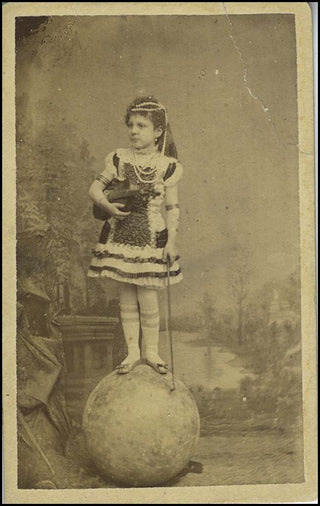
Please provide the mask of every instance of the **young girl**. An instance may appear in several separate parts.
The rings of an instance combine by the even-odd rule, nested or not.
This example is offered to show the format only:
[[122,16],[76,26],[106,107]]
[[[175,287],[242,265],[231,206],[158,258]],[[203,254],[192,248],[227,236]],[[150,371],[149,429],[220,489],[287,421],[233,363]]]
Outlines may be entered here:
[[[141,323],[142,332],[145,348],[146,362],[160,374],[167,374],[168,366],[158,355],[159,322],[158,289],[165,287],[168,282],[167,261],[169,261],[170,284],[178,283],[183,278],[178,262],[176,243],[179,215],[177,184],[182,174],[182,167],[176,158],[176,150],[168,126],[166,109],[152,96],[135,99],[128,108],[125,121],[129,131],[130,148],[126,149],[118,149],[107,156],[105,160],[105,169],[92,184],[89,194],[94,203],[107,211],[111,215],[107,229],[103,229],[90,266],[88,275],[92,277],[106,276],[120,282],[120,311],[123,330],[128,350],[127,358],[116,368],[119,374],[129,373],[140,360],[139,336]],[[109,203],[104,193],[105,188],[113,179],[122,180],[128,179],[131,185],[146,192],[148,198],[137,196],[132,211],[126,212],[122,209],[126,204]],[[162,216],[161,208],[164,201],[166,210],[166,224]]]

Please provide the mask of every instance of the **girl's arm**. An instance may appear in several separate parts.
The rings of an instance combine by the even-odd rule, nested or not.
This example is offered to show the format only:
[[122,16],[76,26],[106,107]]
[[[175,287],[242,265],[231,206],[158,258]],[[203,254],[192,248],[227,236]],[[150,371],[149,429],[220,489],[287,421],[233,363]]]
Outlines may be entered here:
[[112,180],[113,178],[117,177],[117,170],[119,159],[115,150],[107,155],[104,161],[104,169],[99,176],[95,179],[90,187],[89,192],[89,196],[93,201],[97,205],[105,209],[113,216],[118,217],[122,216],[126,216],[131,213],[124,213],[120,211],[120,207],[124,207],[125,204],[115,203],[109,202],[104,193],[104,191],[107,186]]
[[131,212],[125,212],[121,211],[121,207],[125,207],[125,204],[114,202],[116,203],[110,203],[105,196],[104,191],[106,185],[96,179],[92,184],[89,190],[89,195],[95,204],[107,210],[110,215],[118,219],[128,216]]
[[92,184],[89,190],[89,195],[93,202],[101,207],[109,208],[108,207],[109,203],[104,194],[104,192],[105,186],[101,183],[99,181],[95,180]]
[[117,177],[117,170],[116,159],[119,162],[116,152],[112,152],[107,155],[104,162],[105,166],[104,170],[95,180],[92,184],[89,190],[89,195],[95,204],[107,210],[110,215],[118,219],[124,218],[131,213],[127,212],[122,212],[120,209],[125,206],[125,204],[117,203],[110,203],[105,196],[104,191],[107,186],[112,180],[113,178]]
[[104,169],[96,178],[92,184],[89,190],[89,195],[93,202],[100,207],[108,209],[109,203],[105,196],[104,191],[108,184],[117,176],[116,167],[114,163],[114,157],[116,156],[116,152],[110,152],[106,157],[104,161]]
[[171,241],[175,241],[177,235],[180,215],[178,199],[178,189],[177,185],[166,188],[166,205],[167,219],[168,237]]
[[176,241],[179,223],[180,214],[178,200],[178,189],[177,184],[166,188],[166,206],[167,218],[168,240],[166,246],[164,250],[164,261],[169,256],[171,266],[174,262],[177,255]]

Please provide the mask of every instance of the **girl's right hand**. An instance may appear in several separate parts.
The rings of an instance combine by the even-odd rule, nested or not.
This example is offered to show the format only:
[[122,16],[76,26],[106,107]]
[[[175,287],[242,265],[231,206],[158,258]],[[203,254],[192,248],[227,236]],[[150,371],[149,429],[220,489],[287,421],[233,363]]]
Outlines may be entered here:
[[117,219],[117,220],[121,220],[130,215],[130,212],[127,212],[121,211],[121,208],[125,207],[125,204],[116,202],[112,203],[110,203],[106,204],[106,207],[111,216]]

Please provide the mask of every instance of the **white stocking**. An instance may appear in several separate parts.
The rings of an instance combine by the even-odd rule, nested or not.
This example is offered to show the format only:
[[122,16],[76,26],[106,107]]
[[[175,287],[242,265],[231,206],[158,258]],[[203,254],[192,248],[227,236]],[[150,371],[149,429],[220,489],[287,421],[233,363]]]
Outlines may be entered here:
[[143,339],[145,347],[145,354],[147,359],[153,362],[163,364],[163,360],[159,356],[158,352],[159,332],[159,316],[158,295],[156,290],[154,290],[142,287],[138,287],[137,290],[140,309],[141,323]]
[[140,327],[139,313],[137,295],[137,290],[135,285],[131,285],[127,283],[121,283],[120,288],[120,308],[121,320],[125,339],[128,351],[128,355],[122,364],[130,363],[140,359],[139,337]]

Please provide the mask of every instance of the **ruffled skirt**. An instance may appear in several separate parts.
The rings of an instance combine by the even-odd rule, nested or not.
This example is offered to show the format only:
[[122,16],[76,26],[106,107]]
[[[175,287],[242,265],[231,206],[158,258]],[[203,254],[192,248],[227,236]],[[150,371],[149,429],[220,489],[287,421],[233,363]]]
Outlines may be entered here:
[[[106,244],[98,243],[96,247],[93,251],[93,256],[88,273],[88,277],[107,277],[117,281],[129,283],[153,289],[166,287],[168,283],[168,278],[167,265],[163,258],[163,247],[154,247],[147,245],[142,247],[111,242],[107,241]],[[179,282],[184,279],[178,262],[179,258],[177,256],[175,261],[169,270],[170,278],[170,286]]]

